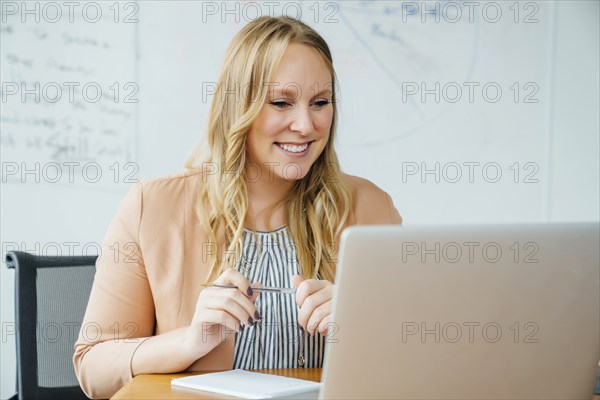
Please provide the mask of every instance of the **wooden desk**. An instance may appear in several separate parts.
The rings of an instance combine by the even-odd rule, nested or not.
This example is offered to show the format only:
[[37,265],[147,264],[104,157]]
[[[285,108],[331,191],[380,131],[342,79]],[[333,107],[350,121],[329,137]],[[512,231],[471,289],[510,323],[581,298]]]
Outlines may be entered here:
[[[115,394],[111,399],[120,400],[125,400],[146,399],[150,400],[167,399],[213,399],[217,398],[228,399],[232,397],[209,394],[199,391],[182,388],[171,388],[171,379],[190,375],[203,374],[196,371],[196,373],[164,374],[157,374],[139,375],[135,377]],[[309,368],[305,369],[299,368],[295,369],[256,370],[256,372],[268,373],[319,382],[321,379],[321,368]],[[595,395],[592,400],[600,400],[600,396]]]
[[[120,400],[146,399],[150,400],[157,399],[212,399],[219,398],[228,399],[232,397],[216,395],[190,389],[175,387],[171,388],[171,379],[185,376],[202,374],[204,372],[196,372],[194,373],[166,374],[157,374],[139,375],[135,377],[115,394],[111,399]],[[260,372],[320,382],[321,378],[321,368],[299,368],[291,369],[255,370]]]

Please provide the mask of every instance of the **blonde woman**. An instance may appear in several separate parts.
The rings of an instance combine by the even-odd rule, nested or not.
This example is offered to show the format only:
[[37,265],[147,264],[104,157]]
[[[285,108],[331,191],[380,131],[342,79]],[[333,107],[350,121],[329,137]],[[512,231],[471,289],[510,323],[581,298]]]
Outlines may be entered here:
[[[337,107],[335,76],[330,51],[322,37],[301,21],[285,17],[261,17],[246,25],[234,38],[226,54],[209,115],[205,148],[190,156],[186,173],[138,183],[122,202],[106,234],[89,303],[75,350],[74,364],[81,385],[87,395],[96,398],[110,397],[135,374],[204,370],[321,367],[328,332],[332,332],[331,307],[338,243],[343,229],[354,224],[400,224],[401,218],[388,195],[369,181],[340,172],[334,147]],[[267,293],[254,290],[262,285],[298,289],[295,294]],[[201,286],[206,283],[233,285],[238,289]]]

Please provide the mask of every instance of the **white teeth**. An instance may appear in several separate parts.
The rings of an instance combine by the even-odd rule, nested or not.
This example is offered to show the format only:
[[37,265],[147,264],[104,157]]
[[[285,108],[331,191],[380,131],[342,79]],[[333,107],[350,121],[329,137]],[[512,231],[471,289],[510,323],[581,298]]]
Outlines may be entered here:
[[278,143],[279,146],[285,150],[291,152],[296,153],[303,152],[308,147],[308,143],[306,143],[300,146],[289,145],[283,144]]

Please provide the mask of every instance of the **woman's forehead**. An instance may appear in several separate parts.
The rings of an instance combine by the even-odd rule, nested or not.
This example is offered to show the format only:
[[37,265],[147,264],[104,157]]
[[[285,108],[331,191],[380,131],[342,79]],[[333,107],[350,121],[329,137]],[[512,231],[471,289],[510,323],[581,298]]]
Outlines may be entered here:
[[331,81],[331,72],[328,65],[318,50],[310,46],[296,43],[291,43],[287,48],[274,72],[274,81],[285,84],[284,80],[292,81],[302,79],[306,79],[325,84],[327,80]]

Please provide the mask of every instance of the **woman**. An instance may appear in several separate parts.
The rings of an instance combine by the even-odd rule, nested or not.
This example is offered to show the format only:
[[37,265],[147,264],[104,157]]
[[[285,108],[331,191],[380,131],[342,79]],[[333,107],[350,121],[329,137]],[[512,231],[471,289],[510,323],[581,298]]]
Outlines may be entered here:
[[[367,180],[340,173],[333,145],[337,110],[335,76],[328,44],[312,29],[296,19],[261,17],[248,24],[235,36],[227,52],[209,115],[207,140],[208,155],[192,154],[185,173],[137,184],[124,199],[106,235],[82,329],[75,347],[74,364],[82,388],[91,397],[109,397],[136,374],[240,368],[320,367],[331,313],[335,260],[341,232],[349,225],[402,223],[389,195]],[[298,288],[296,294],[260,293],[255,289],[261,285]],[[233,285],[238,289],[201,286],[205,283]]]

